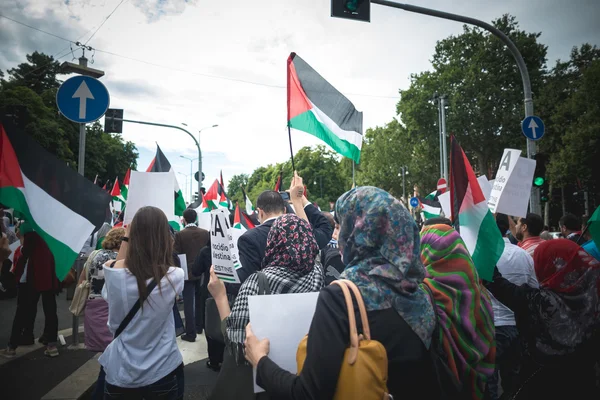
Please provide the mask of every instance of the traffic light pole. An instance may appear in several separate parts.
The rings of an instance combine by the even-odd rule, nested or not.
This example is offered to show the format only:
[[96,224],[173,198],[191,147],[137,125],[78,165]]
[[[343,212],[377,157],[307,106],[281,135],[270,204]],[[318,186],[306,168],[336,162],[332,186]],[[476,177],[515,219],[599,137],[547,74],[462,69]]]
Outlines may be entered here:
[[198,193],[202,192],[201,191],[202,179],[202,157],[201,148],[199,143],[195,136],[187,130],[179,126],[141,121],[124,119],[112,117],[110,118],[114,120],[119,121],[140,124],[154,126],[170,128],[177,129],[186,133],[192,138],[197,148],[198,152],[198,169],[199,173],[198,186]]
[[[435,17],[460,22],[477,26],[488,31],[500,39],[507,47],[515,59],[521,75],[523,84],[524,95],[525,117],[533,116],[533,104],[530,79],[526,65],[520,52],[512,41],[501,31],[492,25],[483,21],[473,18],[412,5],[393,2],[385,0],[370,0],[371,3]],[[530,200],[530,206],[531,212],[541,215],[541,208],[538,189],[532,188]],[[527,158],[533,158],[537,152],[535,143],[527,138]]]

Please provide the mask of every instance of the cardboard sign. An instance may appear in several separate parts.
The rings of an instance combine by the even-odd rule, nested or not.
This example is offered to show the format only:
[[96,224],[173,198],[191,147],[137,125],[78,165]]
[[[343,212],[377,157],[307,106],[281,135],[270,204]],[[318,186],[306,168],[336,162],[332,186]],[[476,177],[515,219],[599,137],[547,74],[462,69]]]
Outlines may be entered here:
[[173,215],[174,206],[173,185],[173,176],[170,172],[151,173],[145,172],[131,171],[127,207],[125,208],[124,223],[126,226],[132,221],[135,214],[140,208],[147,206],[153,206],[161,209],[168,218]]
[[[250,320],[254,334],[260,339],[268,338],[270,342],[269,358],[282,368],[292,373],[297,373],[296,355],[299,342],[308,332],[314,315],[319,292],[269,295],[248,296]],[[256,384],[256,369],[254,369],[254,393],[265,391]]]
[[536,164],[535,160],[520,157],[521,151],[513,149],[505,149],[493,185],[488,201],[488,205],[492,213],[503,213],[511,216],[526,217],[531,191],[532,182]]
[[216,274],[221,280],[231,283],[240,283],[236,270],[242,266],[239,260],[239,255],[237,251],[237,243],[235,243],[232,233],[232,229],[229,222],[229,211],[223,208],[210,211],[212,219],[210,232],[211,236],[212,256],[212,263]]

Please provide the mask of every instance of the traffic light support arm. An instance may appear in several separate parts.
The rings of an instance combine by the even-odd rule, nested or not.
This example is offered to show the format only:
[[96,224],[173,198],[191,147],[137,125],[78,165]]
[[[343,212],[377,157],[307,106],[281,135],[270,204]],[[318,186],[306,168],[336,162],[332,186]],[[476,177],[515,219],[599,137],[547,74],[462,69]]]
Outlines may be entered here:
[[[148,125],[162,127],[177,129],[186,133],[192,138],[197,148],[198,152],[198,162],[199,178],[203,177],[202,176],[202,156],[201,149],[200,145],[198,141],[194,136],[194,135],[187,130],[179,126],[173,125],[164,124],[142,121],[114,118],[111,117],[113,120],[118,121]],[[201,193],[201,188],[202,182],[200,178],[198,181],[198,193]]]
[[[525,117],[533,116],[533,104],[531,86],[528,70],[524,60],[520,52],[514,43],[501,31],[489,23],[470,17],[454,14],[417,6],[384,0],[370,0],[371,3],[435,17],[460,22],[477,26],[488,31],[500,39],[508,48],[515,59],[521,75],[523,84],[525,113]],[[539,193],[533,188],[530,200],[530,211],[541,215],[541,211],[539,199]],[[533,141],[527,139],[527,154],[528,158],[532,158],[536,153],[536,147]]]

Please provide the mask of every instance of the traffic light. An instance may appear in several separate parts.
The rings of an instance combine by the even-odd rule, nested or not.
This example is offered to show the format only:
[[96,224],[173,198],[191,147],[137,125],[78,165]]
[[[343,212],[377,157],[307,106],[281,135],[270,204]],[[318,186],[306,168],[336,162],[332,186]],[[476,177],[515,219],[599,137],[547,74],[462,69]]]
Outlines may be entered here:
[[[124,113],[123,109],[108,109],[105,114],[105,127],[104,129],[105,133],[122,133],[123,120],[122,122]],[[120,120],[115,120],[114,118],[118,118]]]
[[334,17],[370,22],[370,0],[331,0],[331,16]]
[[549,201],[549,187],[546,175],[546,165],[549,158],[543,153],[539,153],[534,156],[534,158],[536,161],[536,166],[534,174],[533,182],[533,186],[540,190],[540,199],[543,203]]

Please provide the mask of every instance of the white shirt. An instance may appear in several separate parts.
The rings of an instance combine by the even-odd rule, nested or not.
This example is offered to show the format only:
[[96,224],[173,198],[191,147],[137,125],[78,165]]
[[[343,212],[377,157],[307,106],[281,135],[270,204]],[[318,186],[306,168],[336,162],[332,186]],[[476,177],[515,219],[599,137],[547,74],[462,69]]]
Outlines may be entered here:
[[[534,267],[533,259],[526,251],[511,243],[508,238],[504,238],[505,244],[504,250],[497,264],[498,269],[502,276],[510,282],[519,286],[525,284],[533,288],[538,288],[539,284],[536,278]],[[500,302],[490,293],[493,307],[495,326],[512,326],[516,325],[514,314],[510,309]]]
[[[176,294],[182,292],[184,284],[184,273],[180,268],[170,267],[168,271],[169,281],[165,275],[160,283],[162,295],[157,285],[128,325],[116,339],[111,342],[99,359],[106,373],[106,380],[109,384],[126,388],[134,388],[146,386],[159,380],[177,368],[182,362],[182,356],[176,343],[174,320],[172,312]],[[108,325],[113,335],[139,297],[136,279],[128,269],[112,269],[106,263],[104,269],[105,283],[102,294],[109,306]]]

